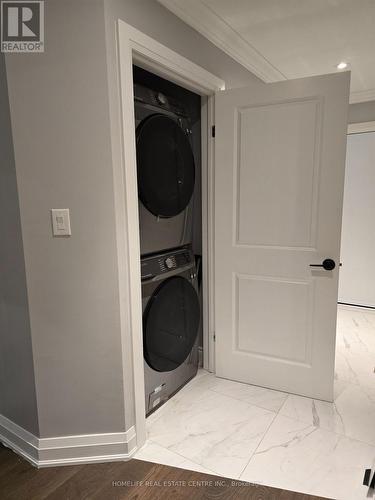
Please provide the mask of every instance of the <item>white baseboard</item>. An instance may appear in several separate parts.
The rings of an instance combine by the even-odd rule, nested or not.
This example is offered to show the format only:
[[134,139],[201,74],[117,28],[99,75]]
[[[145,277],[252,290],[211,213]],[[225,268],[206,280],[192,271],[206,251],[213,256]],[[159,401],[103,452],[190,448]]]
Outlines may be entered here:
[[46,467],[53,466],[129,460],[136,450],[136,434],[134,426],[125,432],[66,436],[47,438],[38,438],[2,415],[0,415],[0,441],[27,460],[36,467]]

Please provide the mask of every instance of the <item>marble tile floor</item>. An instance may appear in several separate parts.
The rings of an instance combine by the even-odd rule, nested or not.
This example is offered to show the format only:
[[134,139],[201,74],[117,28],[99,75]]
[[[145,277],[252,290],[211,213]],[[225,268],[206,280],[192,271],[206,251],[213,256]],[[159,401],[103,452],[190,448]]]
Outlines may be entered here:
[[147,419],[148,441],[134,457],[144,460],[266,485],[342,500],[356,500],[368,497],[368,490],[362,483],[364,469],[375,467],[375,311],[339,306],[338,313],[335,388],[335,400],[333,404],[218,378],[201,369],[197,376],[169,401]]

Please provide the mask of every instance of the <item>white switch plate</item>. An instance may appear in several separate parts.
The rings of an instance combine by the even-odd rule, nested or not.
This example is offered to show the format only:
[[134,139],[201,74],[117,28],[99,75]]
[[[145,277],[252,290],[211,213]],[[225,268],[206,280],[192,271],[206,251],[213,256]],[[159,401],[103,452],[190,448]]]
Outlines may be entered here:
[[55,236],[71,236],[70,214],[69,209],[51,209],[52,222],[53,234]]

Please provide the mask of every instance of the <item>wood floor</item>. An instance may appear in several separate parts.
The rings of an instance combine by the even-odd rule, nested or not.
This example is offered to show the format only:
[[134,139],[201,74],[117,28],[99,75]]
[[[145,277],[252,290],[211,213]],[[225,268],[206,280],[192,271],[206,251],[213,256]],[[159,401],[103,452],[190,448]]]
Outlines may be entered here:
[[149,500],[207,499],[224,500],[244,499],[249,500],[317,500],[318,497],[244,483],[233,484],[232,480],[138,460],[87,465],[67,466],[37,469],[8,449],[0,446],[0,500],[83,500],[115,500],[126,499]]

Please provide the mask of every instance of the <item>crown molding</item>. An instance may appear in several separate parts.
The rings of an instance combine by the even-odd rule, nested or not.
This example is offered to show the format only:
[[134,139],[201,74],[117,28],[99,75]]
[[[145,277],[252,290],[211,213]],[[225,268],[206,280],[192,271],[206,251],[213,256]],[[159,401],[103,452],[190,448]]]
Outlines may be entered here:
[[[201,34],[239,63],[258,77],[264,82],[269,83],[288,79],[279,69],[272,64],[257,50],[249,43],[235,30],[224,21],[221,17],[216,14],[200,0],[158,0],[158,2]],[[351,104],[375,100],[375,88],[370,90],[351,92],[350,99]]]
[[351,92],[350,95],[350,102],[351,104],[365,102],[371,101],[375,101],[375,89],[370,89],[368,90]]
[[287,78],[249,43],[245,40],[230,26],[201,2],[196,0],[158,0],[158,2],[201,34],[239,63],[258,77],[263,81],[267,83],[283,80]]
[[348,125],[348,134],[355,134],[371,132],[375,132],[375,121],[372,121],[368,122],[352,123]]

